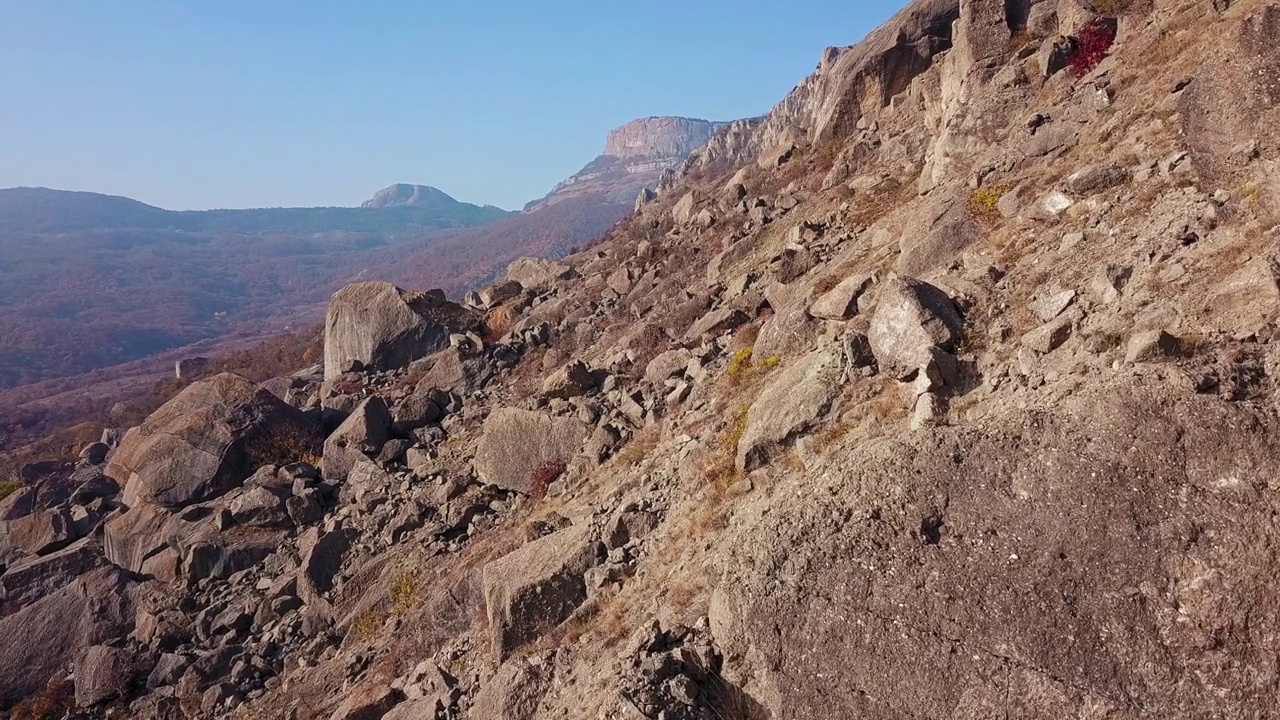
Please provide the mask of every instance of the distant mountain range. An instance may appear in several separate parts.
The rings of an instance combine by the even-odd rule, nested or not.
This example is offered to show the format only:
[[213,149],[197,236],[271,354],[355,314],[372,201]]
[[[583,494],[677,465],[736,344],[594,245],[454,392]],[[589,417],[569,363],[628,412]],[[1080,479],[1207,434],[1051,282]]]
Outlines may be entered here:
[[428,185],[396,184],[380,190],[360,207],[270,208],[237,210],[171,211],[123,197],[39,188],[0,189],[0,363],[0,389],[90,371],[211,338],[268,333],[314,321],[332,291],[355,279],[387,279],[409,287],[440,287],[455,295],[489,280],[521,255],[556,257],[601,235],[630,212],[636,194],[708,141],[720,124],[682,118],[645,118],[611,131],[602,155],[520,213],[462,202]]
[[[395,185],[380,192],[361,208],[322,207],[310,208],[277,208],[189,211],[166,210],[124,197],[40,188],[14,188],[0,191],[0,233],[60,233],[84,230],[171,230],[189,232],[270,233],[315,232],[386,232],[410,229],[431,229],[472,227],[513,214],[499,208],[460,202],[440,190],[424,186]],[[401,188],[414,188],[413,201],[377,204],[378,199]]]

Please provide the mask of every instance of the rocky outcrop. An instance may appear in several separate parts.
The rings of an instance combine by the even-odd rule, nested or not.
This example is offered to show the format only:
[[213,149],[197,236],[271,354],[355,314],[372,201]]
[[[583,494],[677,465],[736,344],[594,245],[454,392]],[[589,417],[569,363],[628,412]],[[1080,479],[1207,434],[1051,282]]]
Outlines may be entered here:
[[[797,475],[770,500],[770,513],[739,535],[711,605],[712,632],[728,656],[749,661],[756,674],[752,690],[776,717],[808,718],[922,716],[953,717],[996,712],[1029,717],[1072,716],[1103,706],[1117,716],[1153,712],[1166,717],[1190,717],[1211,706],[1235,716],[1271,699],[1254,681],[1253,652],[1272,645],[1280,619],[1263,598],[1280,590],[1266,561],[1280,541],[1274,528],[1259,518],[1270,511],[1247,500],[1259,469],[1277,463],[1274,420],[1260,421],[1250,410],[1192,396],[1170,403],[1161,389],[1137,390],[1122,385],[1096,389],[1051,412],[1019,413],[975,428],[939,431],[927,439],[893,438],[858,448],[823,476]],[[1167,505],[1170,496],[1188,498],[1185,508]]]
[[405,366],[414,360],[426,357],[449,346],[449,335],[475,328],[480,320],[470,311],[444,299],[442,294],[433,292],[409,292],[385,282],[365,282],[349,285],[336,293],[330,300],[325,323],[325,378],[332,379],[352,369],[386,370]]
[[191,385],[126,434],[105,471],[121,485],[125,504],[154,503],[176,508],[219,495],[236,486],[261,465],[278,459],[280,452],[300,453],[318,445],[318,429],[306,416],[262,388],[239,376],[225,373]]
[[546,197],[527,206],[526,211],[536,210],[573,198],[590,197],[621,206],[620,216],[630,210],[637,195],[644,190],[656,188],[663,173],[680,166],[691,153],[705,146],[716,133],[727,127],[726,123],[675,117],[652,117],[633,121],[610,131],[603,154],[552,190]]

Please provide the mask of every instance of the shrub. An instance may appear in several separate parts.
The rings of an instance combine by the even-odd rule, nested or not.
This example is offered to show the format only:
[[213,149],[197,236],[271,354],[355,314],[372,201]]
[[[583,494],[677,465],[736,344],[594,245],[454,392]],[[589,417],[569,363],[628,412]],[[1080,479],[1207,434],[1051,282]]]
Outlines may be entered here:
[[736,457],[739,444],[746,431],[748,423],[748,413],[749,407],[745,405],[738,409],[735,413],[728,430],[722,442],[722,449],[731,457]]
[[1007,185],[995,185],[977,189],[971,196],[970,203],[971,210],[975,216],[987,220],[996,220],[999,216],[998,203],[1002,197],[1011,190]]
[[550,484],[557,480],[567,470],[567,463],[562,460],[554,460],[543,463],[533,473],[530,480],[532,497],[539,498],[545,497],[549,489]]
[[738,350],[732,357],[727,372],[727,377],[733,382],[738,382],[745,378],[749,373],[751,369],[753,349],[749,347]]
[[67,679],[51,679],[41,692],[24,700],[13,708],[9,717],[13,720],[52,720],[63,717],[74,705],[74,685]]
[[21,488],[22,484],[18,480],[8,479],[10,480],[0,481],[0,501],[2,501],[9,496]]
[[319,430],[303,431],[291,426],[274,426],[264,434],[251,438],[245,449],[248,462],[254,467],[261,467],[267,465],[286,465],[295,462],[304,462],[318,467],[321,461],[324,439]]
[[410,569],[398,571],[390,587],[389,592],[393,607],[393,611],[397,614],[403,614],[417,605],[419,601],[419,581],[417,571]]
[[1115,40],[1115,30],[1111,22],[1101,18],[1096,18],[1082,27],[1078,35],[1075,49],[1068,61],[1068,66],[1075,77],[1080,78],[1092,71],[1108,54]]

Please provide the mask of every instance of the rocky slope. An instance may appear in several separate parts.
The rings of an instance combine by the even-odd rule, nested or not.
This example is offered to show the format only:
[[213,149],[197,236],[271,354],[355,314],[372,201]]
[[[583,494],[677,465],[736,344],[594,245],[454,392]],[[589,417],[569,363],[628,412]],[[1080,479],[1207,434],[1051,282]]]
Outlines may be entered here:
[[680,167],[691,154],[707,145],[712,138],[729,124],[679,117],[651,117],[634,120],[610,131],[603,153],[578,172],[555,187],[547,196],[528,205],[527,210],[543,209],[568,200],[588,198],[629,210],[637,195],[646,190],[653,190],[661,183],[664,174]]
[[690,164],[679,179],[591,249],[557,261],[520,259],[500,281],[457,302],[380,283],[355,284],[330,300],[324,364],[258,386],[228,374],[193,385],[137,428],[108,432],[75,469],[33,465],[1,504],[0,700],[48,717],[377,718],[1262,718],[1275,716],[1280,629],[1275,571],[1280,432],[1275,170],[1279,6],[1264,1],[1107,3],[918,0],[858,47],[827,53],[821,67],[764,120],[737,125]]

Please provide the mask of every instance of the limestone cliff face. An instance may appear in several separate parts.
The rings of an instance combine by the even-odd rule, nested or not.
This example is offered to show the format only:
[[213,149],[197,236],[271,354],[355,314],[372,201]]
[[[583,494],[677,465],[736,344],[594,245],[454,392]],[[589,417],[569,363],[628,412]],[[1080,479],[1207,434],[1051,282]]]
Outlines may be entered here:
[[707,144],[716,132],[727,124],[680,117],[651,117],[632,121],[610,131],[603,154],[625,160],[636,158],[647,158],[682,159]]
[[603,153],[578,172],[555,187],[547,196],[528,205],[525,210],[532,211],[572,198],[591,196],[603,203],[618,205],[620,219],[641,189],[655,187],[665,170],[677,168],[694,152],[706,146],[709,141],[730,124],[680,117],[652,117],[634,120],[612,130],[608,135]]

